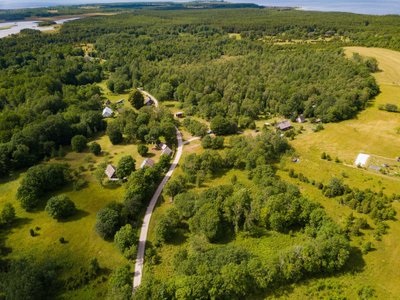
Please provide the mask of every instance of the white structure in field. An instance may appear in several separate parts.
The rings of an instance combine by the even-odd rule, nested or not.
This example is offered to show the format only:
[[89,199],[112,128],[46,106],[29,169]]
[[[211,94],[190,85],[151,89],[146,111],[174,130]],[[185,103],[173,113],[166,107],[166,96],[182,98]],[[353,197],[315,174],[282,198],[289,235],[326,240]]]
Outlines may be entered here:
[[113,110],[111,108],[107,107],[105,107],[102,112],[102,116],[105,118],[108,118],[112,116],[113,114]]
[[369,158],[370,158],[370,155],[361,153],[357,156],[355,163],[356,167],[357,166],[365,167],[367,163]]

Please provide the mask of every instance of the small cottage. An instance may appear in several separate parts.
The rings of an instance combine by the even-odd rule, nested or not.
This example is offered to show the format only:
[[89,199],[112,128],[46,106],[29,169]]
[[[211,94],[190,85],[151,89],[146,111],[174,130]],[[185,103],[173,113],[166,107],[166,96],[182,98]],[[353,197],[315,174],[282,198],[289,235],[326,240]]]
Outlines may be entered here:
[[296,122],[299,123],[305,123],[306,121],[305,117],[302,115],[300,115],[296,118]]
[[288,130],[292,128],[291,122],[288,120],[283,120],[285,121],[279,122],[276,124],[276,128],[279,130],[284,131]]
[[146,158],[142,163],[140,167],[142,169],[146,167],[153,167],[155,163],[152,159],[148,158]]
[[105,170],[105,173],[110,181],[114,181],[118,180],[118,178],[116,174],[116,169],[113,165],[109,164],[108,164]]
[[148,96],[145,100],[145,102],[144,102],[146,106],[150,106],[154,104],[154,101],[149,97]]
[[172,150],[166,145],[164,144],[162,148],[161,156],[162,155],[166,155],[170,156],[172,154]]
[[175,113],[175,116],[178,118],[183,118],[184,117],[184,113],[182,112],[179,112]]
[[111,108],[107,107],[105,107],[102,112],[103,119],[104,118],[108,118],[112,116],[113,114],[113,110]]

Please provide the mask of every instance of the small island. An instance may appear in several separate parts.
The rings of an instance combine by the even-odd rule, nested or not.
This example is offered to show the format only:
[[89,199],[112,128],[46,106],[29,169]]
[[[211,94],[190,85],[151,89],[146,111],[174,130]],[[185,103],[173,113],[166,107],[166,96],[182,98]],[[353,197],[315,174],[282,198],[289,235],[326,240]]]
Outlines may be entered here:
[[54,21],[48,20],[44,21],[37,22],[39,23],[37,25],[40,27],[47,27],[52,26],[58,24]]

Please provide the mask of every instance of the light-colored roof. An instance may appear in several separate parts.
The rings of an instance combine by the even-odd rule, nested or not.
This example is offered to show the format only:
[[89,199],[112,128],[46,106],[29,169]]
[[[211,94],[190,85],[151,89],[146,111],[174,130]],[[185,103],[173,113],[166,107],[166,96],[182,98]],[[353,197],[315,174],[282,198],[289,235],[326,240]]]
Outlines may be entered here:
[[109,164],[108,164],[106,168],[105,173],[109,179],[115,179],[116,177],[116,169],[113,165]]
[[368,168],[375,170],[376,171],[380,171],[381,169],[381,167],[377,166],[371,166]]
[[288,129],[292,127],[291,122],[288,120],[284,120],[284,121],[277,123],[276,126],[278,129],[283,130]]
[[357,166],[361,166],[364,167],[367,163],[370,156],[371,155],[360,153],[357,157],[355,161],[355,165]]
[[145,167],[153,167],[155,163],[152,159],[148,158],[146,158],[142,163],[140,167],[141,169]]
[[172,154],[172,150],[167,146],[165,144],[165,148],[164,146],[163,149],[161,153],[161,155],[168,155],[168,156]]
[[301,115],[297,117],[296,120],[298,123],[302,123],[306,121],[305,117],[302,115]]
[[105,107],[102,112],[103,117],[109,117],[113,114],[113,110],[111,108],[107,107]]

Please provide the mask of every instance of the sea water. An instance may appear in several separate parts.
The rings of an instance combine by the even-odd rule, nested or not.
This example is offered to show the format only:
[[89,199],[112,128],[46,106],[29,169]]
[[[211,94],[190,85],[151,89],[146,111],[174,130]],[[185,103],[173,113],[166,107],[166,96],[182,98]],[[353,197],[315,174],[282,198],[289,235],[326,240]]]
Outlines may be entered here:
[[[386,14],[400,14],[400,0],[232,0],[229,2],[242,3],[254,3],[265,6],[280,6],[297,7],[306,10],[329,11],[339,11],[356,13],[381,15]],[[6,9],[29,8],[62,5],[88,4],[101,3],[124,2],[147,2],[142,0],[137,1],[127,0],[41,0],[0,0],[0,9]],[[176,1],[179,2],[188,2],[186,1]],[[157,2],[155,1],[146,1],[149,2]],[[164,0],[169,2],[171,0]]]

